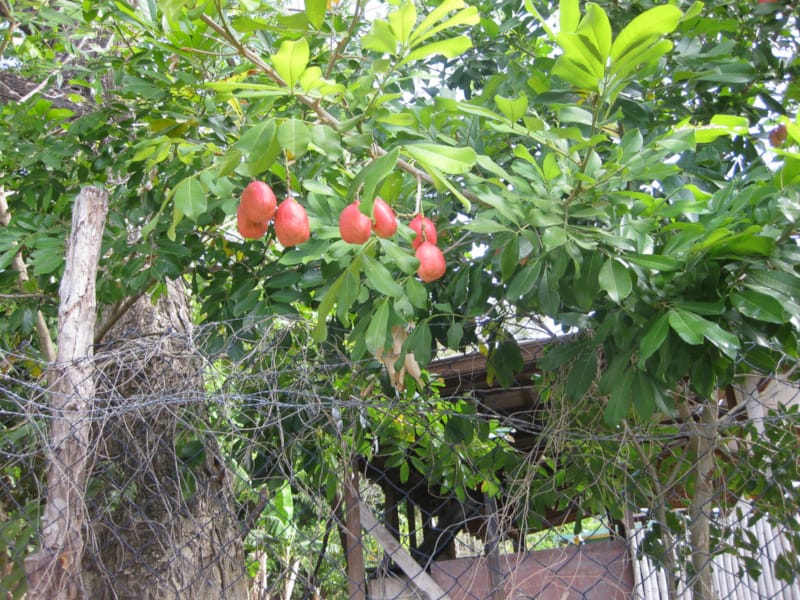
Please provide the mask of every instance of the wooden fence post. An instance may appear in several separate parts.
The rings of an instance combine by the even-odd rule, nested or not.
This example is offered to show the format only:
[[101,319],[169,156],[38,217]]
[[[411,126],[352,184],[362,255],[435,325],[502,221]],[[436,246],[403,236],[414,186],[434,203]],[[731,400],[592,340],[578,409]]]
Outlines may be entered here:
[[78,194],[73,208],[72,227],[67,246],[65,269],[59,291],[57,352],[50,394],[52,422],[48,451],[47,496],[42,520],[41,549],[25,559],[25,569],[29,584],[28,600],[71,600],[81,596],[80,572],[84,543],[83,537],[84,491],[86,483],[91,404],[94,396],[93,340],[96,318],[96,275],[108,206],[108,192],[87,186]]

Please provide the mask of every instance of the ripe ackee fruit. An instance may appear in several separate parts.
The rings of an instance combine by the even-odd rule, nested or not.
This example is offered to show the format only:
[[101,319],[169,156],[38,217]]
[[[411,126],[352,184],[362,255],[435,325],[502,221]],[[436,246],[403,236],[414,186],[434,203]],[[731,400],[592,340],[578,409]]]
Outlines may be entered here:
[[369,238],[371,233],[372,225],[371,221],[368,216],[362,213],[359,208],[358,202],[354,202],[344,208],[339,217],[339,227],[341,238],[346,242],[353,244],[364,244]]
[[266,221],[252,221],[246,218],[242,213],[241,205],[237,211],[237,228],[239,232],[244,238],[251,239],[257,239],[262,237],[266,233],[268,225]]
[[304,243],[310,238],[310,230],[308,216],[304,207],[292,198],[288,196],[278,207],[275,216],[274,224],[276,236],[282,246],[288,247]]
[[417,273],[420,278],[426,283],[438,279],[443,276],[446,270],[446,263],[445,258],[441,250],[434,244],[429,241],[425,241],[416,250],[415,254],[420,263]]
[[266,183],[259,181],[252,181],[244,190],[241,196],[239,207],[242,215],[247,221],[259,223],[260,222],[266,222],[272,219],[276,211],[277,203],[276,198],[272,190]]
[[372,227],[378,237],[385,238],[389,238],[393,236],[397,229],[397,220],[391,207],[380,197],[376,197],[373,206],[373,222]]
[[418,213],[409,223],[409,227],[417,234],[412,242],[412,247],[415,249],[419,248],[425,241],[427,241],[434,245],[437,243],[437,232],[434,223],[429,219]]

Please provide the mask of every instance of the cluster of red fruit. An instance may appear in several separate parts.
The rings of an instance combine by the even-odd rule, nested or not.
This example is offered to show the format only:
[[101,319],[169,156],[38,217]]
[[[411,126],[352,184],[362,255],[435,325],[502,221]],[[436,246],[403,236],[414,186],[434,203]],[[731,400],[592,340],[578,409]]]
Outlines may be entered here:
[[[288,247],[304,243],[310,236],[308,216],[303,206],[289,196],[279,206],[271,188],[260,180],[249,184],[242,193],[237,213],[237,227],[240,234],[247,239],[260,239],[267,231],[270,221],[274,219],[275,234],[282,246]],[[395,234],[398,224],[394,211],[383,199],[376,197],[373,206],[373,219],[362,213],[357,202],[348,205],[339,216],[339,229],[342,240],[352,244],[364,244],[369,238],[373,230],[380,238],[390,238]],[[416,257],[420,264],[416,274],[425,282],[431,282],[443,276],[446,270],[445,257],[437,245],[437,233],[434,222],[418,213],[408,224],[416,234],[412,242]]]
[[[352,244],[364,244],[369,238],[373,230],[380,238],[389,238],[393,236],[398,226],[396,217],[391,207],[381,197],[376,197],[373,206],[373,216],[372,220],[360,210],[358,201],[348,205],[341,213],[339,219],[339,229],[342,240]],[[410,221],[409,226],[416,234],[412,242],[416,257],[420,263],[417,274],[424,282],[431,282],[443,276],[446,270],[446,263],[443,253],[437,246],[437,233],[434,223],[429,219],[418,214]]]
[[237,212],[237,227],[240,234],[244,237],[250,239],[258,239],[266,233],[270,221],[274,219],[274,228],[277,239],[285,248],[303,243],[310,238],[310,230],[308,217],[304,207],[292,198],[288,197],[278,205],[272,189],[265,183],[258,181],[253,181],[247,186],[242,194]]

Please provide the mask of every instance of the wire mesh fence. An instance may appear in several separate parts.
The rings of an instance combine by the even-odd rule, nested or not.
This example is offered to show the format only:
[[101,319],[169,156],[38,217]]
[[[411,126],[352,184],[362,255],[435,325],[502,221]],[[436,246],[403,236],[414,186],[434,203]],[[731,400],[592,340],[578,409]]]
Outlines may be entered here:
[[[400,387],[376,358],[353,360],[346,342],[310,343],[309,325],[299,319],[277,318],[267,321],[216,323],[194,331],[169,326],[154,332],[130,323],[96,346],[90,364],[97,391],[79,417],[90,433],[83,449],[87,473],[76,485],[81,506],[62,506],[63,519],[80,519],[80,554],[55,556],[85,598],[240,598],[244,599],[347,598],[799,598],[796,551],[800,546],[797,388],[790,375],[746,378],[710,401],[698,402],[676,391],[676,412],[659,420],[630,420],[612,429],[602,423],[602,396],[593,389],[581,401],[566,401],[563,377],[536,367],[552,339],[521,344],[524,364],[508,387],[492,380],[482,353],[444,358]],[[24,598],[31,578],[44,577],[28,559],[36,552],[59,552],[59,548],[41,548],[43,527],[60,525],[41,521],[47,502],[55,502],[47,469],[58,454],[49,441],[53,422],[77,416],[52,410],[53,378],[70,365],[43,365],[24,347],[0,352],[0,590],[8,598]]]

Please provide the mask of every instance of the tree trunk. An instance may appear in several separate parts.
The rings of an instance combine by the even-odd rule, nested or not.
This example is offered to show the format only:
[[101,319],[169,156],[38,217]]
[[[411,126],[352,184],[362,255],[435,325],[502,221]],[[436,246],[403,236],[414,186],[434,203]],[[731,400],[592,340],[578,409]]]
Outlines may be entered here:
[[147,296],[141,297],[107,333],[98,362],[98,404],[103,418],[96,425],[96,459],[86,503],[94,521],[90,524],[91,540],[84,558],[84,584],[90,599],[116,599],[157,600],[247,598],[247,582],[242,541],[229,474],[214,437],[209,431],[203,408],[202,360],[192,343],[192,325],[185,292],[181,282],[170,282],[164,295],[154,305]]
[[[28,598],[33,599],[74,599],[80,596],[80,565],[84,547],[84,493],[89,455],[90,410],[95,391],[93,376],[92,343],[96,312],[96,274],[108,204],[108,195],[104,190],[88,187],[80,191],[75,202],[64,272],[59,291],[60,301],[58,316],[58,349],[51,375],[53,383],[49,396],[53,418],[48,450],[47,497],[42,518],[41,550],[25,559],[25,569],[29,584]],[[17,270],[25,271],[21,260]]]

